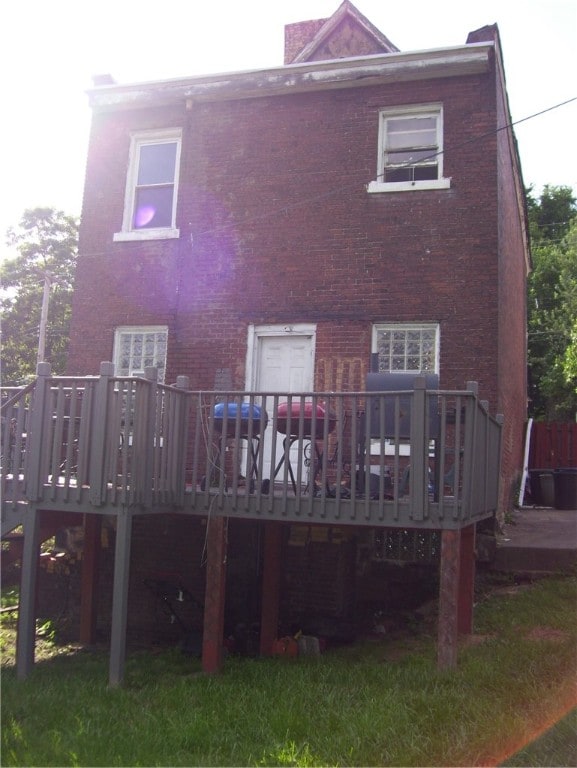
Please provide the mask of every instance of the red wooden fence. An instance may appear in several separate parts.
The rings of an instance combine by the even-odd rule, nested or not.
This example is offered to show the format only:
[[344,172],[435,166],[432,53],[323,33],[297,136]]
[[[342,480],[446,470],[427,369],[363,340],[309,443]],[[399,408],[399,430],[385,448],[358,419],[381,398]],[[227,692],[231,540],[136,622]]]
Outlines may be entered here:
[[577,422],[533,422],[532,426],[528,469],[556,469],[570,467],[577,467]]

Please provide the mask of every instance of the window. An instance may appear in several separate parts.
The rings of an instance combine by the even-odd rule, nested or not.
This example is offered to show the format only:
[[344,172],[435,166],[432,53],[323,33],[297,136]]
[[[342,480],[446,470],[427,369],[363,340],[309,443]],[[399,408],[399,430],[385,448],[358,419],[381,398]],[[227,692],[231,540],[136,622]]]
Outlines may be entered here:
[[451,180],[443,178],[443,145],[442,108],[438,105],[429,105],[393,111],[384,111],[380,112],[378,162],[377,167],[377,180],[369,184],[368,191],[374,192],[448,188]]
[[421,373],[438,373],[439,327],[434,324],[421,325],[417,324],[378,324],[373,327],[373,352],[378,354],[378,372]]
[[178,237],[179,233],[175,225],[180,155],[181,133],[179,129],[169,131],[140,133],[132,136],[129,165],[125,196],[125,205],[122,232],[114,234],[114,240],[136,240]]
[[147,327],[121,327],[116,329],[114,344],[114,358],[116,375],[123,376],[143,375],[145,368],[155,366],[158,370],[158,382],[164,384],[167,352],[168,329],[163,326],[149,326]]

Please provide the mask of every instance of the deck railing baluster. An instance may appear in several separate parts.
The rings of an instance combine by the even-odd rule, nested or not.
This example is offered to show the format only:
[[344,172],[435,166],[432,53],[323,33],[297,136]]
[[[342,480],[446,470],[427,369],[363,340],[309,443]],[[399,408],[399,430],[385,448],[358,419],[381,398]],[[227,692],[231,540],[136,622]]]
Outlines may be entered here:
[[49,363],[39,363],[37,369],[37,379],[31,406],[31,410],[24,468],[26,498],[30,501],[41,501],[43,494],[43,479],[41,475],[47,453],[46,440],[48,404],[50,395],[50,378],[51,368]]
[[[57,508],[60,503],[84,511],[114,511],[130,503],[144,510],[180,509],[189,514],[216,514],[230,517],[398,528],[458,528],[492,514],[498,506],[501,426],[478,398],[476,384],[468,382],[466,391],[427,390],[425,379],[415,380],[415,390],[354,392],[189,392],[186,378],[172,386],[158,384],[154,368],[141,377],[114,377],[112,363],[102,363],[100,377],[50,377],[50,368],[39,366],[39,377],[18,406],[3,407],[3,419],[9,418],[10,430],[2,430],[2,479],[3,511],[16,507],[20,499]],[[257,406],[268,411],[262,422],[255,416]],[[25,454],[25,464],[20,471],[18,453]],[[215,405],[220,406],[223,419],[215,418]],[[20,475],[25,474],[24,490],[19,490]],[[189,442],[189,425],[195,429]]]

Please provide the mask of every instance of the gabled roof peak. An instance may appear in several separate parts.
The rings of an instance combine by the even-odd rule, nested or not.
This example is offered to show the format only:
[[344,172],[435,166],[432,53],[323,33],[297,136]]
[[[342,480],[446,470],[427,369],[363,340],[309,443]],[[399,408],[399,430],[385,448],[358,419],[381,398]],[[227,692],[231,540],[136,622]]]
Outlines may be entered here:
[[321,19],[296,23],[285,26],[285,64],[335,59],[398,52],[398,48],[393,44],[348,0],[344,0],[334,14],[327,19]]

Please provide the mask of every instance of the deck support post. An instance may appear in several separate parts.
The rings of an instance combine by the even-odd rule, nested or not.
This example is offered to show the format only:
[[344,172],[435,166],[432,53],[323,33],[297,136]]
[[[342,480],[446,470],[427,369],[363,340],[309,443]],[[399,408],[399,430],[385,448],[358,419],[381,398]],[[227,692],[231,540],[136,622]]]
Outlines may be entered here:
[[441,554],[439,592],[438,641],[437,657],[439,669],[444,670],[456,666],[457,658],[459,584],[460,566],[460,542],[461,538],[459,530],[442,530],[441,535]]
[[132,526],[132,512],[124,507],[117,515],[113,593],[109,682],[110,687],[117,687],[123,683],[126,652],[126,637],[128,602],[128,596]]
[[472,524],[460,530],[460,565],[457,626],[458,634],[465,635],[471,634],[473,630],[473,615],[476,562],[475,557],[475,541],[476,525]]
[[97,603],[98,595],[98,570],[102,521],[101,515],[93,514],[84,514],[84,544],[82,564],[81,587],[81,602],[79,638],[81,643],[88,645],[94,644],[96,637]]
[[17,678],[22,680],[26,678],[32,670],[34,663],[36,627],[36,599],[38,566],[40,551],[40,513],[33,504],[26,512],[23,523],[24,531],[18,622],[16,655],[17,667]]
[[228,518],[217,516],[207,518],[207,564],[202,653],[202,669],[207,674],[213,674],[222,670],[223,656],[224,615],[225,602]]
[[265,526],[262,586],[261,629],[260,640],[260,655],[272,655],[273,644],[277,637],[278,627],[281,566],[282,534],[281,523],[267,522]]
[[100,375],[95,387],[94,395],[93,416],[91,423],[91,443],[89,471],[89,481],[90,485],[89,496],[90,503],[95,506],[101,506],[106,499],[106,480],[105,476],[106,454],[106,444],[108,420],[109,398],[109,383],[114,374],[114,364],[110,362],[100,362]]

